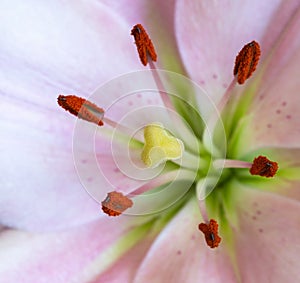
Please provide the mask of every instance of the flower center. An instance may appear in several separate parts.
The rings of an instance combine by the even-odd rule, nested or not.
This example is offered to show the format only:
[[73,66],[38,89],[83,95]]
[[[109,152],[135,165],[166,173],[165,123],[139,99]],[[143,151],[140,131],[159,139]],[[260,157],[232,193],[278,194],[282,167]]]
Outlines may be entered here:
[[[202,116],[196,111],[196,116],[191,106],[197,105],[195,97],[199,93],[194,93],[188,98],[189,106],[184,105],[183,93],[178,101],[169,95],[165,85],[179,82],[164,78],[164,74],[157,70],[153,62],[157,60],[157,56],[153,44],[143,27],[139,24],[133,27],[131,33],[134,37],[139,56],[143,66],[149,64],[151,69],[152,81],[154,81],[166,113],[163,120],[156,124],[151,121],[143,121],[143,125],[139,129],[144,128],[144,143],[138,138],[134,139],[137,145],[133,151],[133,157],[138,156],[138,164],[143,163],[143,168],[133,167],[135,173],[140,169],[139,174],[143,171],[153,172],[154,176],[151,180],[147,176],[138,180],[149,181],[127,194],[115,191],[109,192],[106,198],[101,202],[102,210],[110,216],[118,216],[128,209],[132,210],[138,206],[136,199],[141,195],[149,197],[148,191],[163,192],[159,197],[159,201],[170,198],[173,195],[177,201],[191,187],[198,193],[199,207],[204,223],[199,224],[199,230],[204,233],[207,245],[212,248],[217,247],[221,241],[218,231],[219,225],[215,219],[221,220],[221,216],[213,213],[215,209],[209,209],[207,204],[212,203],[211,207],[222,206],[222,197],[227,193],[223,188],[210,194],[215,186],[227,182],[232,176],[229,170],[220,171],[225,168],[249,168],[250,174],[268,177],[274,177],[278,168],[278,164],[262,156],[255,158],[253,162],[226,159],[231,153],[226,152],[227,143],[222,148],[223,137],[220,133],[220,127],[224,132],[223,124],[220,116],[212,115],[208,120],[207,127],[203,126]],[[229,117],[224,114],[229,110],[235,111],[236,104],[229,105],[229,101],[234,101],[236,92],[232,91],[238,83],[243,84],[252,75],[257,66],[260,55],[260,48],[257,42],[253,41],[243,47],[239,54],[237,55],[233,72],[234,77],[232,82],[226,91],[217,108],[223,119]],[[99,126],[108,125],[128,136],[131,129],[107,118],[103,109],[89,101],[73,95],[65,96],[61,94],[58,98],[58,104],[66,110],[82,119],[93,123]],[[173,135],[160,123],[168,120],[168,125],[173,124],[172,131],[179,130]],[[129,142],[125,144],[126,150],[122,149],[118,152],[120,156],[126,155],[131,144]],[[227,128],[234,128],[226,126],[227,142],[231,140],[231,133]],[[166,162],[165,168],[159,172],[157,167]],[[183,124],[188,121],[192,132]],[[197,140],[197,146],[191,142],[193,138]],[[178,182],[177,186],[168,186],[168,184]],[[187,90],[193,93],[194,85]],[[175,116],[169,115],[172,111],[179,115]],[[150,205],[157,202],[156,198]],[[129,167],[130,161],[124,167]],[[166,208],[163,202],[161,207]],[[168,187],[172,189],[161,190]],[[218,211],[224,211],[223,207]],[[146,205],[142,204],[143,210]]]

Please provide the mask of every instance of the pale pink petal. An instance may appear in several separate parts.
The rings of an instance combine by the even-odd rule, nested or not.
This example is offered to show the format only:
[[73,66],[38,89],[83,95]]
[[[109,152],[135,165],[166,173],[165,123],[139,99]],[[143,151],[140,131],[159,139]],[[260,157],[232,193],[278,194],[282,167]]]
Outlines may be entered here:
[[156,0],[151,1],[143,0],[132,0],[130,5],[128,5],[128,1],[124,0],[115,1],[105,0],[101,0],[101,3],[105,4],[116,12],[122,15],[129,23],[134,24],[140,23],[140,21],[146,21],[154,29],[158,29],[159,24],[157,20],[161,21],[165,30],[168,30],[171,34],[173,29],[174,12],[176,0],[167,0],[163,2]]
[[41,283],[56,283],[75,282],[80,277],[83,270],[96,259],[99,255],[114,245],[117,240],[145,220],[137,219],[130,219],[124,217],[105,220],[100,220],[74,228],[70,229],[66,232],[62,232],[49,234],[34,234],[13,230],[8,230],[1,232],[0,237],[1,241],[0,262],[1,260],[0,273],[1,281],[7,283],[21,282],[26,283],[38,282]]
[[1,8],[4,12],[1,18],[1,32],[2,36],[1,53],[1,62],[6,81],[4,90],[13,95],[13,87],[18,87],[15,91],[23,88],[30,92],[40,101],[44,99],[46,94],[53,94],[52,86],[59,92],[74,92],[80,94],[89,94],[93,89],[107,80],[124,73],[135,69],[139,69],[140,65],[136,60],[136,55],[132,50],[134,46],[130,34],[131,26],[106,6],[95,2],[88,4],[84,1],[58,1],[44,2],[28,1],[24,2],[17,0],[13,1],[2,1]]
[[[157,234],[159,230],[152,229],[154,230],[149,231],[145,237],[131,248],[131,249],[117,260],[110,268],[96,276],[94,276],[94,279],[87,282],[92,283],[97,283],[110,282],[108,283],[132,282],[136,272],[139,266],[147,252],[152,243],[154,238]],[[83,281],[77,281],[81,283]]]
[[300,220],[299,216],[300,210],[300,203],[296,201],[269,193],[243,188],[239,199],[237,203],[237,209],[239,220],[239,227],[235,233],[235,238],[238,268],[241,276],[241,282],[272,282],[276,283],[287,282],[299,282],[300,278],[299,270],[300,266],[299,260],[300,246],[299,234],[300,226]]
[[277,38],[278,34],[284,29],[294,11],[295,7],[299,6],[299,1],[284,1],[280,0],[272,1],[257,1],[249,0],[241,2],[232,0],[228,0],[220,2],[211,1],[207,0],[203,1],[189,1],[178,0],[176,8],[176,20],[177,40],[181,56],[190,77],[206,89],[210,96],[216,101],[218,101],[233,78],[233,68],[236,55],[245,44],[255,40],[262,43],[262,59],[266,56],[268,52]]
[[97,218],[99,213],[99,206],[86,193],[80,183],[74,167],[72,152],[72,124],[64,121],[64,113],[56,113],[52,110],[41,107],[16,99],[14,104],[9,98],[9,101],[3,99],[0,107],[1,111],[0,127],[3,134],[1,145],[1,167],[0,188],[1,192],[0,205],[0,214],[1,222],[8,226],[34,230],[40,230],[62,229],[68,226],[76,225]]
[[168,282],[187,282],[237,282],[234,273],[229,257],[226,253],[226,250],[223,245],[213,251],[206,245],[203,234],[198,229],[198,225],[201,221],[201,217],[199,211],[196,200],[192,200],[187,204],[180,211],[165,228],[158,237],[153,244],[138,270],[134,281],[135,283],[146,282],[155,282],[159,283]]
[[[260,96],[257,98],[260,99],[266,95],[265,91],[274,84],[278,76],[281,76],[282,72],[285,72],[285,69],[288,68],[291,58],[293,58],[298,51],[300,47],[300,39],[298,33],[300,26],[300,3],[298,3],[297,7],[290,12],[292,12],[289,18],[282,31],[279,28],[276,32],[276,24],[271,23],[263,40],[262,43],[263,46],[267,47],[272,44],[273,37],[276,39],[271,47],[269,52],[267,52],[269,48],[262,51],[266,53],[265,56],[266,60],[262,63],[264,64],[262,72],[263,72],[263,76],[260,87],[258,92]],[[276,19],[280,19],[280,15],[284,15],[288,12],[283,7],[275,18]],[[284,3],[287,4],[286,0]],[[270,31],[271,37],[269,34]]]
[[[300,115],[299,117],[300,101],[299,91],[300,85],[299,77],[300,69],[300,40],[299,43],[299,48],[292,54],[276,76],[273,73],[272,83],[267,85],[266,88],[259,92],[259,96],[257,97],[249,111],[251,113],[250,122],[250,127],[245,135],[249,136],[248,140],[252,148],[265,147],[280,147],[299,148],[300,142]],[[297,33],[300,27],[300,12],[299,12]],[[275,56],[272,60],[277,60]],[[262,88],[265,86],[262,82]]]
[[110,282],[108,283],[132,282],[132,281],[139,266],[147,252],[152,242],[148,240],[144,239],[135,246],[119,260],[113,265],[113,267],[108,270],[100,276],[94,281],[91,283],[95,283]]
[[1,40],[1,78],[0,82],[1,104],[1,133],[3,134],[1,142],[1,207],[0,212],[1,222],[8,226],[34,230],[42,230],[61,229],[67,226],[80,224],[98,217],[98,204],[92,201],[80,185],[74,166],[72,151],[72,133],[75,119],[58,107],[56,100],[57,94],[74,92],[77,94],[86,96],[98,85],[106,80],[135,68],[140,68],[140,64],[136,60],[136,54],[131,54],[133,44],[130,35],[130,27],[122,19],[100,3],[88,3],[81,1],[53,1],[47,2],[25,1],[1,1],[1,8],[3,12],[0,20]]

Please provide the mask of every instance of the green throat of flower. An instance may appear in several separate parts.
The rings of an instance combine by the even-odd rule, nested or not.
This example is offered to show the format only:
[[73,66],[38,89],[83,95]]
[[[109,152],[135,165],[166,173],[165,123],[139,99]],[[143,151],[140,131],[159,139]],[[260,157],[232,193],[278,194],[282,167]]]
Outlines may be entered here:
[[[165,119],[160,119],[153,113],[152,121],[146,124],[133,136],[128,133],[128,127],[106,117],[106,111],[88,100],[72,95],[59,95],[58,104],[63,108],[79,118],[95,124],[99,127],[107,125],[116,131],[120,141],[125,135],[125,147],[129,147],[135,157],[137,168],[143,172],[149,172],[154,175],[151,180],[146,178],[147,182],[129,194],[115,191],[111,191],[101,203],[102,210],[110,216],[117,216],[125,213],[132,214],[143,214],[134,212],[135,207],[137,207],[141,196],[151,197],[149,192],[161,193],[160,198],[167,198],[172,194],[176,195],[177,205],[172,201],[164,203],[151,213],[157,213],[167,208],[172,204],[178,207],[192,196],[197,195],[203,222],[199,224],[198,228],[204,235],[207,245],[212,248],[217,248],[221,240],[218,229],[220,224],[220,234],[228,233],[228,220],[224,215],[224,209],[228,213],[234,213],[228,204],[228,199],[234,200],[231,189],[225,189],[224,184],[231,184],[239,175],[238,171],[251,175],[256,175],[268,178],[275,176],[279,165],[260,154],[252,160],[241,161],[236,159],[235,144],[239,137],[239,132],[235,131],[236,120],[242,117],[247,108],[246,103],[254,92],[249,87],[248,94],[243,98],[237,97],[234,90],[238,84],[244,84],[256,69],[260,56],[260,47],[258,43],[253,41],[245,45],[237,56],[234,67],[232,81],[216,108],[215,113],[210,112],[207,119],[203,119],[198,110],[194,107],[195,97],[193,87],[185,87],[185,94],[179,90],[180,96],[169,95],[165,88],[166,84],[178,85],[177,79],[164,79],[164,73],[156,69],[154,62],[158,59],[154,47],[144,28],[139,24],[133,27],[131,33],[134,37],[139,56],[143,66],[149,64],[151,71],[151,75],[156,84],[160,98],[165,108]],[[163,192],[170,183],[175,184],[167,193]],[[145,215],[150,213],[145,207]],[[170,130],[168,125],[172,125]]]

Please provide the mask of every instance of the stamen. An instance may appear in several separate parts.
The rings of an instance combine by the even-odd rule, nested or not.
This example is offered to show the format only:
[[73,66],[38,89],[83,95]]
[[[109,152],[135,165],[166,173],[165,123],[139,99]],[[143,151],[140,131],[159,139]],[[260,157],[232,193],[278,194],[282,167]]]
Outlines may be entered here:
[[270,161],[267,157],[263,156],[259,156],[253,160],[253,163],[249,171],[253,175],[258,175],[266,177],[273,177],[276,173],[278,169],[278,163],[276,162]]
[[276,162],[270,161],[267,157],[263,156],[259,156],[253,160],[253,163],[244,161],[227,159],[218,159],[213,162],[213,164],[214,168],[218,169],[223,168],[249,168],[250,173],[253,175],[258,175],[266,177],[273,177],[276,173],[278,169],[278,163]]
[[137,46],[137,48],[141,62],[146,66],[149,62],[149,66],[152,71],[153,77],[157,85],[158,90],[162,100],[167,109],[176,111],[170,98],[167,92],[164,91],[164,86],[156,67],[153,61],[157,61],[157,55],[154,46],[147,33],[141,24],[136,24],[131,31],[131,35],[133,35],[135,39],[135,43]]
[[221,238],[218,234],[218,224],[216,220],[212,219],[211,218],[209,224],[204,223],[200,223],[198,227],[200,231],[204,233],[206,242],[207,244],[210,248],[214,248],[218,247],[220,242],[221,242]]
[[[65,96],[63,95],[59,95],[57,99],[58,104],[67,111],[81,119],[94,123],[100,126],[104,125],[103,124],[102,119],[104,114],[104,110],[93,103],[83,98],[75,96],[76,95],[69,95]],[[100,118],[96,115],[96,114],[100,116]]]
[[[234,76],[235,76],[224,94],[219,102],[217,106],[218,113],[222,113],[227,106],[230,100],[234,101],[234,95],[237,94],[233,91],[237,83],[242,84],[252,75],[255,70],[258,63],[259,59],[261,53],[259,44],[254,40],[243,47],[242,49],[236,57],[235,64],[233,72]],[[220,117],[216,115],[212,115],[209,120],[203,136],[204,143],[207,143],[209,140],[210,133],[213,133],[217,123]],[[219,151],[213,147],[214,151],[217,152]]]
[[101,202],[103,211],[110,216],[117,216],[124,212],[128,208],[132,207],[133,203],[130,199],[119,192],[114,191],[109,193],[108,192],[107,196],[104,201]]
[[237,56],[235,62],[233,73],[235,77],[237,74],[237,80],[239,84],[243,84],[252,74],[255,70],[258,63],[261,52],[260,53],[260,48],[259,44],[255,41],[253,41],[244,46]]
[[140,59],[143,65],[146,66],[148,62],[148,56],[150,57],[152,61],[156,61],[157,59],[157,55],[153,46],[152,42],[147,33],[141,24],[136,24],[131,31],[131,35],[133,35],[135,40],[135,42]]

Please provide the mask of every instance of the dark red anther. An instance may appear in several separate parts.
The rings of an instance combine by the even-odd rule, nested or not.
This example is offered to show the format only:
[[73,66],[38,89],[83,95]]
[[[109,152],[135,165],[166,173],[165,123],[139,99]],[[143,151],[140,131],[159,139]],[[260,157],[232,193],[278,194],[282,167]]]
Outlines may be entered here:
[[147,33],[141,24],[136,24],[131,31],[131,35],[133,35],[135,40],[135,42],[140,59],[143,65],[146,66],[148,62],[148,56],[150,57],[152,61],[156,61],[157,59],[157,55],[155,51],[155,49],[152,42]]
[[273,177],[276,173],[278,169],[278,163],[276,162],[270,161],[267,157],[263,156],[257,156],[253,161],[252,167],[249,170],[252,175],[257,175],[267,177]]
[[234,75],[237,75],[237,80],[239,84],[243,84],[253,73],[255,70],[259,60],[260,56],[261,53],[259,44],[255,41],[253,41],[244,46],[237,56],[235,62],[235,64],[233,72]]
[[221,238],[218,234],[218,224],[216,220],[212,219],[211,218],[209,224],[204,223],[200,223],[198,227],[200,231],[201,231],[204,233],[206,242],[209,247],[214,248],[218,247],[219,243],[221,242]]
[[104,114],[104,110],[93,103],[83,98],[75,96],[76,95],[69,95],[65,96],[63,95],[59,95],[57,99],[58,104],[67,111],[76,116],[87,121],[94,123],[100,126],[102,126],[103,125],[102,118]]
[[108,193],[106,199],[101,202],[103,211],[110,216],[117,216],[124,212],[128,208],[132,207],[133,203],[132,200],[122,194],[122,193],[114,191],[109,193]]

